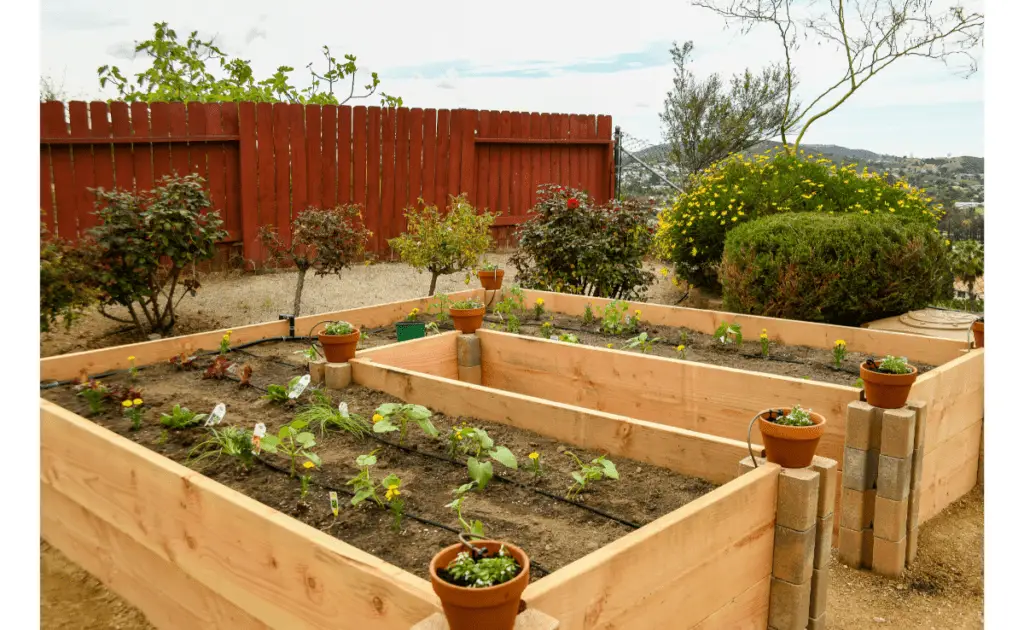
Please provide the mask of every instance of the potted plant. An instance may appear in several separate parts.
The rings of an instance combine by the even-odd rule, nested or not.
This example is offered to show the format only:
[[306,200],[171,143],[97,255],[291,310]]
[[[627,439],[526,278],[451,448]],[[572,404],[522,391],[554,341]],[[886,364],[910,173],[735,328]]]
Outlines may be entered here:
[[868,403],[876,407],[888,409],[894,409],[903,407],[908,397],[912,386],[916,379],[918,372],[917,368],[908,364],[906,358],[888,355],[880,362],[876,363],[873,359],[869,359],[860,365],[860,375],[864,385],[865,396]]
[[482,287],[486,290],[497,290],[501,288],[504,274],[504,270],[499,268],[495,263],[485,263],[481,269],[477,271],[477,276],[481,283]]
[[762,435],[768,461],[789,468],[803,468],[811,465],[818,444],[823,433],[826,422],[823,416],[795,405],[791,408],[773,409],[762,411],[758,416],[759,427]]
[[344,321],[328,322],[324,330],[318,333],[318,339],[324,350],[325,359],[329,363],[344,363],[355,357],[356,349],[360,336],[360,330],[349,323]]
[[466,334],[470,334],[476,331],[482,325],[485,312],[485,306],[480,302],[474,299],[468,299],[452,303],[449,308],[449,313],[453,321],[455,328]]
[[974,336],[975,348],[984,348],[984,317],[980,316],[974,321],[971,328]]
[[426,337],[426,326],[424,322],[418,321],[419,312],[419,308],[413,308],[404,320],[396,323],[396,335],[399,342]]
[[439,551],[431,561],[429,570],[432,587],[439,598],[450,630],[512,630],[519,610],[521,596],[529,581],[530,561],[525,552],[517,546],[493,540],[480,540],[469,543],[460,535],[461,542]]

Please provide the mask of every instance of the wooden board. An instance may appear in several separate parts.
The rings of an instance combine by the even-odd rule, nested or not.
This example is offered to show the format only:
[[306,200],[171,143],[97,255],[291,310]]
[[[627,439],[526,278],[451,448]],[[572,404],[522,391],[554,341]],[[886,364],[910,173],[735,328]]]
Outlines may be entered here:
[[911,390],[910,399],[924,401],[928,406],[925,436],[925,453],[932,452],[951,437],[980,421],[984,416],[984,348],[968,353],[919,377]]
[[[779,466],[767,465],[749,473],[528,586],[523,595],[528,604],[560,620],[560,630],[687,628],[695,626],[724,608],[771,575]],[[753,608],[757,618],[762,618],[761,608],[767,608],[766,590],[754,591],[760,601]]]
[[458,380],[457,341],[460,332],[450,331],[434,336],[427,336],[419,339],[386,345],[357,352],[357,357],[371,360],[375,363],[449,379]]
[[[846,405],[859,397],[859,389],[697,363],[566,343],[481,329],[477,333],[481,340],[482,385],[504,390],[746,442],[750,420],[758,412],[771,407],[787,406],[796,402],[825,416],[828,424],[818,448],[819,455],[842,462]],[[755,426],[751,439],[756,442],[761,438]]]
[[694,626],[694,630],[716,630],[727,627],[731,630],[762,630],[767,627],[770,599],[770,588],[771,580],[769,575],[735,597],[727,604]]
[[351,361],[354,382],[453,416],[465,416],[512,426],[531,431],[574,445],[667,468],[682,474],[699,477],[718,484],[725,483],[736,477],[739,461],[748,455],[745,443],[573,406],[379,364],[364,356]]
[[952,436],[930,452],[926,453],[923,465],[921,484],[921,501],[918,522],[923,523],[941,512],[945,507],[972,490],[977,483],[977,477],[982,437],[983,422],[979,421],[957,434]]
[[[41,483],[69,501],[149,552],[139,562],[155,557],[182,575],[172,579],[180,584],[183,575],[203,586],[216,596],[273,628],[336,628],[341,618],[354,627],[405,629],[439,610],[438,601],[425,581],[221,485],[51,403],[41,399]],[[160,572],[159,587],[168,578]],[[50,507],[44,503],[42,512],[49,514]],[[58,548],[69,546],[53,540]]]
[[[848,351],[880,355],[891,354],[933,365],[939,365],[958,358],[966,346],[966,342],[911,334],[747,315],[742,315],[709,310],[676,307],[632,301],[629,311],[638,308],[642,310],[641,321],[652,324],[687,328],[710,335],[724,321],[739,323],[748,337],[753,339],[763,329],[767,329],[770,339],[779,343],[831,350],[836,339],[846,340]],[[546,310],[577,316],[582,315],[588,302],[595,311],[613,300],[549,292],[525,290],[526,304],[532,304],[537,297],[543,297]]]

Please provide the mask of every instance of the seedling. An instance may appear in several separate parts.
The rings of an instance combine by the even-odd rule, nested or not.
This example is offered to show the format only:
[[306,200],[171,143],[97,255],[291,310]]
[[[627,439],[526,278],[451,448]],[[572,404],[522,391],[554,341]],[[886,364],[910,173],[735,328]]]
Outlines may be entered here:
[[579,344],[580,342],[578,338],[575,334],[569,333],[560,333],[557,337],[558,340],[566,343]]
[[268,385],[266,394],[260,398],[268,400],[273,403],[285,403],[292,399],[290,394],[296,387],[302,377],[296,376],[289,380],[288,384],[284,386],[273,384]]
[[646,332],[643,332],[636,336],[627,340],[621,349],[631,349],[638,348],[645,354],[650,352],[656,342],[660,342],[662,338],[650,338]]
[[435,300],[427,307],[427,314],[434,316],[436,322],[442,323],[447,322],[450,318],[448,311],[451,304],[451,299],[444,293],[435,295]]
[[333,336],[350,334],[355,332],[355,328],[349,322],[343,321],[337,321],[333,322],[329,322],[324,329],[324,334]]
[[522,290],[517,287],[510,289],[510,294],[505,296],[502,300],[497,303],[494,308],[494,313],[504,324],[506,332],[515,333],[519,333],[521,321],[518,315],[524,310],[524,301]]
[[319,456],[311,450],[316,445],[315,436],[311,433],[303,430],[308,426],[306,422],[298,420],[294,420],[290,423],[282,426],[279,430],[277,435],[268,434],[262,438],[261,443],[262,449],[268,452],[283,455],[290,459],[290,476],[295,477],[297,459],[303,458],[317,466],[322,465]]
[[679,359],[686,359],[686,346],[683,344],[681,344],[676,347],[676,351]]
[[832,351],[833,361],[834,365],[837,369],[841,367],[842,362],[846,355],[846,341],[839,339],[834,342]]
[[723,322],[717,328],[713,336],[722,344],[730,344],[741,345],[743,337],[740,324],[734,323],[730,324]]
[[634,330],[632,318],[626,316],[629,307],[628,304],[619,300],[614,300],[601,309],[601,330],[607,334],[618,335]]
[[228,374],[228,369],[232,364],[223,356],[217,356],[212,363],[203,374],[203,379],[214,379],[221,380],[227,378]]
[[196,356],[189,356],[183,352],[177,356],[173,357],[168,361],[179,370],[191,369],[195,367]]
[[638,309],[627,319],[627,323],[629,330],[634,332],[639,329],[641,313],[643,313]]
[[222,357],[226,355],[230,350],[230,341],[232,330],[228,330],[222,337],[220,343],[219,352]]
[[439,334],[440,332],[438,324],[435,322],[427,322],[425,325],[425,332],[432,334]]
[[805,427],[814,425],[809,412],[811,410],[804,410],[799,405],[795,405],[788,414],[769,414],[768,420],[773,423],[786,426]]
[[246,363],[243,366],[240,372],[239,386],[242,387],[251,386],[251,378],[253,371],[253,369],[250,364]]
[[459,310],[463,310],[478,309],[484,307],[483,303],[478,300],[471,298],[463,300],[457,301],[450,304],[450,309]]
[[417,320],[419,313],[419,309],[414,307],[409,313],[406,317],[406,321],[412,322]]
[[543,298],[538,297],[535,301],[533,308],[535,317],[539,320],[544,314],[544,302]]
[[381,484],[385,491],[385,501],[392,516],[392,529],[396,532],[400,531],[402,519],[404,515],[404,508],[405,502],[400,497],[402,493],[400,489],[401,480],[396,474],[391,474],[383,480]]
[[769,354],[769,347],[770,343],[767,331],[766,329],[762,329],[759,338],[761,349],[761,353],[763,358],[768,358]]
[[543,475],[543,470],[541,464],[539,452],[533,451],[528,456],[527,470],[534,473],[535,476],[539,477]]
[[317,361],[320,356],[315,347],[311,345],[307,348],[303,350],[297,351],[295,353],[302,355],[305,360],[310,361]]
[[[312,477],[309,473],[300,475],[300,501],[305,499],[308,494]],[[315,464],[310,461],[303,462],[303,468],[309,470],[315,468]]]
[[864,383],[862,378],[859,378],[854,382],[853,387],[860,389],[864,389]]
[[619,476],[615,464],[609,460],[603,455],[593,460],[588,464],[584,464],[572,451],[565,451],[566,455],[572,458],[581,470],[570,473],[575,483],[568,488],[566,499],[575,499],[590,483],[598,481],[605,477],[617,480]]
[[912,371],[909,365],[906,357],[895,357],[891,355],[886,355],[882,361],[878,362],[874,370],[876,372],[899,375],[902,374],[908,374]]
[[312,390],[311,396],[313,400],[312,404],[305,407],[296,415],[295,419],[306,422],[309,427],[318,427],[321,436],[331,430],[347,432],[357,437],[365,437],[371,435],[371,429],[369,424],[361,415],[349,413],[347,405],[343,403],[336,407],[329,396],[320,390]]
[[170,414],[161,414],[160,423],[167,428],[174,430],[179,430],[193,427],[199,425],[205,421],[207,414],[195,413],[186,408],[176,404],[172,409]]
[[462,507],[469,491],[473,490],[476,485],[476,482],[469,482],[452,491],[456,498],[451,502],[444,506],[451,509],[456,513],[459,522],[465,531],[469,534],[482,537],[485,536],[484,526],[480,520],[469,522],[463,516],[462,511]]
[[370,468],[375,465],[377,461],[376,454],[379,449],[377,449],[367,454],[361,455],[356,458],[356,464],[360,469],[358,474],[347,482],[346,485],[352,485],[355,493],[350,502],[353,507],[356,507],[366,500],[371,499],[380,506],[384,505],[376,493],[376,484],[373,480],[370,474]]
[[83,397],[87,401],[91,414],[97,414],[102,411],[104,403],[111,391],[97,380],[93,380],[81,384],[77,386],[79,396]]
[[129,367],[129,378],[133,380],[137,379],[138,373],[138,369],[136,363],[136,357],[133,355],[128,357]]
[[384,433],[400,431],[399,444],[403,445],[407,432],[407,425],[410,420],[415,422],[429,437],[436,438],[440,435],[430,420],[432,412],[424,406],[409,404],[385,403],[378,407],[372,419],[374,433]]
[[133,400],[124,400],[122,403],[124,417],[125,416],[132,422],[131,429],[135,431],[141,428],[142,421],[144,412],[142,408],[144,402],[140,397]]
[[585,325],[589,325],[593,323],[594,319],[594,315],[592,307],[590,303],[588,302],[585,307],[583,315],[583,322]]
[[472,588],[481,588],[490,587],[507,582],[517,576],[520,571],[520,567],[516,560],[508,553],[506,547],[502,544],[497,556],[475,558],[471,552],[467,551],[460,552],[447,566],[442,577],[448,582],[457,586]]
[[538,336],[547,339],[551,338],[554,333],[554,326],[551,320],[542,323],[538,331]]
[[453,455],[456,450],[468,455],[467,464],[470,478],[475,482],[482,491],[493,477],[493,464],[489,461],[481,461],[481,458],[490,458],[511,469],[518,469],[518,463],[514,454],[506,446],[497,446],[484,429],[463,426],[452,429],[449,439],[450,451]]
[[222,455],[227,455],[235,458],[242,464],[243,468],[248,468],[252,465],[254,457],[252,432],[235,427],[226,427],[219,430],[215,427],[211,427],[209,438],[194,447],[187,456],[187,461],[198,461],[210,457],[217,459]]

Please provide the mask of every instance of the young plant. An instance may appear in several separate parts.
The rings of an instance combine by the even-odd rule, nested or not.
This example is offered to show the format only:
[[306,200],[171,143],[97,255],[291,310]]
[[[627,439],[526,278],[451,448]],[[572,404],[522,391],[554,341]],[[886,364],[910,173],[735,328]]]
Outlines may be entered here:
[[679,359],[686,359],[686,346],[683,344],[679,344],[676,348],[677,355]]
[[506,547],[502,544],[497,556],[475,558],[471,552],[467,551],[460,552],[446,567],[442,576],[445,580],[454,585],[469,588],[482,588],[495,586],[507,582],[517,576],[521,570],[519,564],[507,551]]
[[506,332],[515,333],[519,333],[521,321],[518,315],[524,310],[524,301],[522,290],[517,287],[510,288],[510,294],[506,296],[496,304],[493,310],[495,315],[504,323]]
[[718,327],[713,335],[721,344],[730,344],[741,345],[743,337],[740,324],[734,323],[730,324],[723,322]]
[[245,363],[240,371],[239,380],[239,387],[245,387],[251,385],[251,377],[253,373],[253,368],[249,363]]
[[169,359],[169,363],[179,370],[186,370],[194,368],[197,357],[196,355],[189,356],[184,351],[178,355]]
[[419,314],[419,309],[414,307],[405,318],[405,321],[409,321],[412,322],[417,321]]
[[260,398],[268,400],[272,403],[286,403],[291,400],[290,393],[296,386],[302,377],[296,376],[289,380],[288,384],[284,386],[273,384],[268,385],[266,394]]
[[307,427],[307,423],[299,420],[294,420],[290,423],[282,426],[279,430],[277,435],[269,434],[263,437],[261,441],[262,449],[268,452],[283,455],[290,459],[290,476],[295,477],[297,459],[303,458],[317,466],[322,465],[319,456],[311,450],[316,445],[315,437],[312,433],[302,430]]
[[893,374],[898,375],[911,373],[911,369],[909,365],[906,357],[895,357],[891,355],[886,355],[882,361],[878,362],[875,371],[882,373]]
[[478,300],[470,298],[468,299],[457,301],[450,304],[449,309],[460,310],[478,309],[484,307],[483,303]]
[[619,335],[629,330],[631,325],[626,314],[628,310],[628,304],[619,300],[614,300],[601,309],[601,330],[605,333],[615,335]]
[[376,454],[379,449],[377,449],[367,454],[361,455],[356,458],[356,464],[359,468],[359,473],[348,481],[345,485],[352,485],[355,492],[350,502],[353,507],[357,507],[363,502],[368,499],[372,499],[378,506],[383,506],[382,500],[377,496],[376,492],[377,484],[372,478],[370,468],[375,465],[377,461]]
[[462,507],[468,493],[476,487],[476,482],[469,482],[452,491],[456,498],[452,501],[444,506],[451,509],[456,513],[459,523],[468,534],[482,537],[485,536],[484,526],[480,520],[476,520],[471,522],[466,520],[462,513]]
[[347,321],[334,321],[326,324],[324,330],[324,334],[332,336],[347,335],[356,331],[355,327]]
[[431,334],[439,334],[440,332],[438,324],[435,322],[427,322],[425,325],[425,332]]
[[846,341],[839,339],[834,342],[832,351],[833,361],[834,365],[837,369],[841,367],[842,362],[846,355]]
[[135,431],[141,428],[144,412],[142,408],[144,402],[140,397],[133,400],[125,400],[121,403],[123,408],[123,413],[131,422],[131,429]]
[[[300,501],[305,499],[308,494],[310,485],[312,478],[311,474],[306,474],[300,475]],[[316,465],[309,461],[303,462],[303,468],[309,470],[313,469]]]
[[569,333],[560,333],[558,336],[558,340],[566,343],[579,344],[580,342],[578,338],[575,334]]
[[566,499],[575,499],[590,483],[598,481],[605,477],[617,480],[619,476],[615,464],[609,460],[603,455],[593,460],[588,464],[584,464],[572,451],[565,451],[566,455],[572,458],[580,470],[570,473],[575,483],[568,488]]
[[583,322],[585,325],[589,325],[593,323],[595,317],[593,311],[591,304],[588,302],[585,307],[583,315]]
[[770,421],[776,424],[787,426],[804,427],[815,425],[808,411],[803,409],[798,405],[795,405],[788,414],[780,415],[773,417],[769,417]]
[[111,390],[97,380],[91,380],[76,386],[78,390],[78,395],[84,398],[88,402],[91,414],[97,414],[102,411],[104,402],[108,397]]
[[179,430],[193,427],[198,425],[205,421],[207,414],[195,413],[186,408],[176,403],[169,414],[161,414],[160,421],[161,425],[173,430]]
[[766,329],[762,329],[759,338],[761,349],[761,353],[763,358],[768,358],[769,354],[769,347],[770,343],[767,331]]
[[320,357],[320,356],[315,347],[311,345],[307,348],[303,350],[297,351],[295,353],[302,355],[302,357],[308,361],[317,361]]
[[544,302],[543,298],[538,297],[535,301],[533,308],[535,318],[539,319],[543,316],[545,311],[544,306]]
[[210,437],[191,449],[187,457],[187,462],[198,461],[211,457],[219,459],[221,455],[227,455],[237,459],[246,470],[252,465],[254,458],[252,433],[244,429],[229,426],[222,429],[210,427]]
[[636,309],[633,314],[627,318],[627,326],[629,331],[634,332],[639,329],[640,324],[641,310]]
[[539,452],[533,451],[528,456],[527,470],[534,473],[535,476],[539,477],[543,475],[543,470],[541,464]]
[[133,355],[128,357],[129,367],[129,372],[128,372],[130,380],[135,380],[138,375],[138,369],[136,363],[136,357]]
[[434,316],[435,322],[442,323],[447,322],[450,318],[448,311],[452,301],[446,294],[442,293],[435,296],[435,300],[428,305],[427,314]]
[[315,389],[311,391],[312,403],[300,410],[294,419],[306,422],[309,427],[318,427],[321,437],[330,430],[343,431],[359,438],[368,436],[372,433],[369,423],[359,414],[349,413],[347,405],[343,403],[336,407],[327,394],[320,390]]
[[400,531],[402,521],[404,514],[404,508],[405,504],[404,499],[400,498],[402,492],[400,488],[401,480],[398,476],[392,473],[387,476],[380,484],[385,491],[385,495],[384,500],[392,516],[392,529],[396,532]]
[[482,458],[490,458],[511,469],[518,469],[518,463],[514,454],[506,446],[497,446],[484,429],[463,426],[452,429],[449,439],[450,450],[454,453],[456,450],[468,455],[467,464],[470,477],[482,491],[493,477],[493,464],[489,461],[481,461]]
[[549,320],[542,323],[539,329],[537,335],[545,339],[550,339],[554,333],[554,327],[553,322]]
[[424,406],[409,404],[386,403],[379,406],[373,417],[373,433],[400,432],[399,445],[403,445],[407,432],[407,425],[409,421],[414,421],[430,438],[437,438],[440,434],[431,422],[432,412]]
[[219,349],[219,353],[222,357],[226,355],[230,350],[230,338],[233,330],[228,330],[222,337],[220,341]]
[[228,374],[228,369],[232,364],[223,356],[217,356],[212,363],[206,370],[203,375],[202,379],[211,379],[222,380],[227,378]]
[[649,338],[647,333],[643,332],[635,337],[629,339],[622,347],[622,349],[630,349],[639,348],[643,354],[649,353],[655,343],[661,341],[661,338]]

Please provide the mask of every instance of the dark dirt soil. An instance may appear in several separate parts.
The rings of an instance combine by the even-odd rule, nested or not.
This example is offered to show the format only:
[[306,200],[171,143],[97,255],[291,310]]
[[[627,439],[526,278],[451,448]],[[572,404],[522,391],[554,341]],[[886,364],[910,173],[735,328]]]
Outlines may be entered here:
[[[346,433],[327,433],[314,448],[323,460],[322,468],[312,472],[314,486],[305,500],[300,500],[298,479],[288,478],[286,458],[265,453],[261,457],[284,471],[260,463],[245,471],[230,457],[193,462],[192,467],[211,478],[424,578],[429,560],[438,549],[453,542],[455,533],[405,517],[399,532],[392,532],[390,513],[365,505],[357,509],[349,507],[347,481],[358,473],[355,457],[379,448],[373,477],[378,481],[391,472],[400,476],[407,511],[430,521],[458,529],[456,514],[444,506],[452,499],[451,491],[469,480],[465,466],[445,461],[447,440],[432,440],[411,423],[404,449],[370,438],[358,439]],[[538,493],[537,489],[562,497],[572,482],[570,472],[576,468],[562,451],[572,447],[536,434],[500,425],[435,414],[433,422],[443,437],[458,422],[484,428],[497,444],[506,446],[519,458],[520,470],[510,470],[495,462],[495,473],[517,483],[493,480],[484,492],[472,493],[463,506],[465,516],[483,521],[489,535],[519,543],[540,566],[534,578],[572,562],[632,531],[631,527],[569,503]],[[262,401],[260,388],[285,382],[302,372],[299,343],[277,343],[251,347],[241,359],[253,366],[252,388],[242,388],[233,380],[202,380],[202,370],[180,371],[164,363],[141,370],[134,385],[145,401],[146,414],[143,427],[135,432],[113,403],[91,420],[183,464],[191,448],[207,437],[203,428],[167,432],[158,422],[159,415],[178,403],[196,412],[208,412],[220,401],[227,405],[226,423],[249,429],[263,421],[271,434],[295,416],[296,407]],[[641,526],[713,490],[713,484],[638,462],[616,459],[621,480],[600,480],[583,494],[582,503]],[[347,402],[350,412],[369,418],[380,404],[400,401],[385,394],[354,385],[341,392],[334,392],[334,403]],[[44,391],[42,396],[88,418],[88,404],[69,386]],[[538,451],[545,475],[538,477],[524,468],[531,451]],[[328,488],[337,489],[343,507],[336,519],[329,508]],[[602,453],[572,449],[582,460],[589,461]],[[128,384],[126,375],[104,379],[111,384]],[[200,367],[210,363],[211,357],[198,359]],[[387,434],[386,441],[397,442],[397,434]]]

